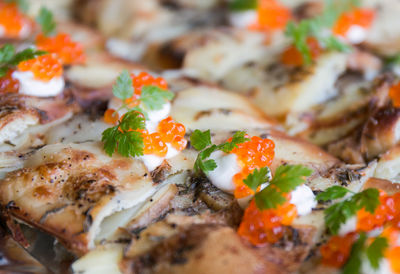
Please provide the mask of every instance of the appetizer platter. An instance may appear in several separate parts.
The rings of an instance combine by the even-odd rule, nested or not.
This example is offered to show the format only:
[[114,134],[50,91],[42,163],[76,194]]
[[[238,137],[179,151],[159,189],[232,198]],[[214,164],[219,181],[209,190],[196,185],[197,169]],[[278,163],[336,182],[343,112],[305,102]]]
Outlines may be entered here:
[[0,0],[0,273],[141,273],[283,273],[340,273],[351,274],[400,273],[400,2],[395,0],[16,0]]

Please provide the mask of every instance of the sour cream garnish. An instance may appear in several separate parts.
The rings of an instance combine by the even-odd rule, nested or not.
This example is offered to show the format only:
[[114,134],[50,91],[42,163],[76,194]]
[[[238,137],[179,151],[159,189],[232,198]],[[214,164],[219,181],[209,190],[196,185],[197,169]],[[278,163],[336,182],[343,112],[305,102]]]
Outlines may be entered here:
[[314,193],[312,191],[308,186],[303,184],[303,185],[298,186],[295,190],[291,192],[291,198],[290,203],[296,205],[298,215],[303,216],[308,214],[312,212],[312,210],[317,204]]
[[30,71],[20,72],[22,71],[16,71],[12,73],[12,77],[19,80],[19,93],[31,96],[42,97],[48,97],[55,96],[59,94],[63,91],[65,84],[63,77],[55,77],[48,81],[43,81],[35,79],[33,73]]
[[257,18],[257,12],[253,10],[248,10],[250,11],[236,12],[230,13],[229,17],[229,21],[231,25],[237,28],[246,28],[252,24],[256,22]]
[[207,174],[207,176],[211,183],[221,190],[226,192],[233,193],[235,189],[235,185],[233,181],[233,176],[241,171],[241,167],[237,164],[237,156],[234,154],[226,154],[221,151],[216,151],[211,154],[209,158],[214,160],[217,164],[217,168]]
[[366,40],[367,34],[367,30],[364,28],[357,25],[354,25],[347,31],[346,36],[346,40],[353,44],[359,44]]

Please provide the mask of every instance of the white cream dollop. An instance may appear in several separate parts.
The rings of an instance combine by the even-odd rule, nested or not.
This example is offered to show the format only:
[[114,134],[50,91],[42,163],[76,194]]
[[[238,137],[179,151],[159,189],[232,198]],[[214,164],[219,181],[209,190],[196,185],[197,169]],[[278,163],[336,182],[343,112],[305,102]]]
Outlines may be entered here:
[[362,27],[357,25],[354,25],[350,27],[346,34],[346,40],[350,42],[352,44],[359,44],[365,41],[365,40],[367,36],[367,31],[366,29]]
[[210,180],[213,185],[225,192],[233,193],[235,189],[235,185],[233,181],[234,175],[241,171],[241,167],[237,164],[237,156],[234,154],[226,154],[221,151],[216,151],[211,154],[209,158],[214,160],[217,164],[217,168],[207,174],[208,179]]
[[237,12],[233,12],[229,14],[229,21],[232,26],[238,28],[246,28],[252,24],[256,22],[257,18],[257,12],[253,10],[248,10],[250,11]]
[[297,209],[297,212],[299,216],[303,216],[308,214],[312,212],[312,210],[317,204],[314,193],[312,192],[311,188],[306,185],[302,185],[298,186],[295,190],[291,192],[291,198],[290,203],[295,205]]
[[19,71],[15,71],[11,74],[13,78],[19,80],[19,93],[31,96],[42,97],[47,97],[56,96],[62,92],[64,88],[65,84],[63,77],[55,77],[48,81],[43,81],[35,79],[33,73],[30,71],[23,72]]
[[346,235],[347,234],[356,230],[357,220],[356,216],[354,216],[346,220],[346,222],[340,226],[339,231],[339,235],[342,236]]

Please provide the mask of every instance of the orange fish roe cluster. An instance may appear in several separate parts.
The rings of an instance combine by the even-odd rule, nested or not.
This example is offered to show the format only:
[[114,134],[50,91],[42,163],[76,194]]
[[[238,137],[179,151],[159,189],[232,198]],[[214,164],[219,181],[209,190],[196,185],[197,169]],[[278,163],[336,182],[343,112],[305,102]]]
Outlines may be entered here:
[[147,130],[144,130],[142,136],[143,136],[144,148],[144,154],[147,155],[153,154],[159,157],[165,157],[168,151],[168,148],[165,142],[163,142],[161,134],[157,132],[149,134]]
[[[246,239],[255,246],[261,246],[270,243],[275,243],[281,239],[284,233],[284,226],[290,225],[297,216],[297,211],[296,206],[287,202],[284,204],[279,206],[275,209],[262,210],[258,209],[254,200],[253,200],[245,211],[237,233],[242,237]],[[290,195],[286,195],[288,201],[290,199]]]
[[275,30],[281,30],[285,28],[288,22],[291,18],[291,14],[290,9],[285,6],[276,0],[258,0],[257,16],[258,18],[256,23],[250,26],[250,29],[262,31]]
[[50,53],[55,53],[59,56],[63,63],[67,65],[76,64],[80,64],[85,62],[86,58],[83,48],[81,44],[72,40],[69,34],[64,33],[60,33],[53,37],[48,37],[42,34],[39,34],[36,39],[36,45],[38,49],[46,51]]
[[170,116],[160,122],[158,126],[157,132],[149,134],[147,130],[143,130],[144,150],[145,155],[153,154],[160,157],[165,157],[168,151],[167,143],[170,143],[175,150],[182,151],[186,147],[187,141],[184,137],[186,130],[182,124],[176,123],[174,121]]
[[154,77],[150,74],[146,72],[140,72],[137,76],[133,74],[131,74],[132,81],[133,83],[134,93],[132,97],[127,99],[125,99],[125,104],[127,104],[130,108],[137,106],[139,103],[138,98],[139,100],[142,90],[143,86],[154,86],[158,87],[163,90],[167,90],[168,89],[168,85],[166,80],[160,77]]
[[6,3],[0,0],[0,25],[4,30],[4,35],[0,35],[1,36],[9,38],[19,38],[24,27],[28,27],[30,28],[32,24],[31,20],[20,12],[16,3]]
[[386,251],[385,256],[388,260],[390,264],[391,269],[393,272],[394,273],[400,273],[400,259],[399,261],[400,255],[400,246],[395,246],[397,247],[390,248]]
[[33,59],[28,60],[22,62],[17,66],[19,71],[31,71],[36,79],[43,81],[49,81],[53,78],[62,76],[63,72],[63,68],[59,58],[53,54],[46,54]]
[[333,267],[338,268],[342,267],[345,263],[348,260],[353,243],[357,240],[357,233],[352,232],[343,236],[334,236],[330,238],[328,242],[321,246],[320,251],[322,258],[322,264]]
[[395,211],[395,205],[394,198],[388,195],[384,192],[380,190],[380,195],[379,199],[381,204],[376,208],[374,213],[367,212],[365,209],[362,209],[357,212],[357,231],[370,231],[374,229],[382,227],[386,223],[394,219]]
[[19,82],[18,80],[13,78],[11,74],[15,71],[13,70],[9,70],[6,75],[0,78],[0,93],[7,93],[14,92],[18,92],[19,88]]
[[[304,65],[305,61],[301,52],[293,45],[284,51],[281,56],[281,60],[284,65],[291,67],[299,67],[303,65]],[[319,43],[317,39],[313,37],[309,37],[308,39],[307,37],[307,43],[310,50],[311,55],[311,59],[314,61],[315,60],[320,56],[323,51],[323,50]]]
[[254,136],[248,141],[240,144],[230,152],[237,155],[237,160],[239,165],[242,169],[241,172],[234,175],[233,180],[235,184],[235,190],[234,194],[236,198],[241,198],[249,196],[255,193],[243,183],[243,179],[245,179],[248,175],[254,171],[254,169],[259,169],[271,165],[273,159],[275,154],[274,153],[275,145],[273,141],[269,139],[263,139],[257,136]]
[[393,106],[398,107],[400,107],[400,80],[399,82],[391,87],[389,91],[389,97],[391,98]]
[[118,112],[113,109],[107,109],[104,114],[104,121],[109,124],[117,124],[117,123],[119,120],[119,116]]
[[339,36],[346,37],[347,33],[353,26],[358,26],[367,29],[372,25],[375,15],[374,10],[357,8],[349,12],[342,14],[337,21],[332,29],[333,33]]
[[185,127],[183,124],[177,123],[171,118],[173,117],[167,117],[167,118],[161,121],[158,126],[157,130],[160,134],[163,142],[171,144],[173,148],[174,148],[179,151],[181,151],[185,148],[187,144],[187,140],[184,138],[186,131]]

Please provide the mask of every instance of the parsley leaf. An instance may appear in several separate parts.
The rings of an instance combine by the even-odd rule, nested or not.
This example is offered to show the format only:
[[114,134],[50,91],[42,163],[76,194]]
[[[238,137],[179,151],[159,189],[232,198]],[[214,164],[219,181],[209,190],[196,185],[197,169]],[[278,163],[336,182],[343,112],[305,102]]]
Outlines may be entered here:
[[343,268],[343,274],[353,274],[360,273],[361,268],[362,256],[365,243],[367,238],[365,234],[366,233],[361,233],[359,237],[355,243],[353,245],[350,254],[350,256]]
[[205,131],[203,132],[197,129],[192,133],[192,134],[190,138],[191,144],[195,149],[199,151],[202,150],[208,146],[209,146],[212,144],[211,139],[211,135],[210,130]]
[[123,70],[121,74],[118,77],[115,84],[113,85],[112,90],[114,96],[122,100],[124,100],[132,97],[134,92],[132,79],[129,72],[127,70]]
[[258,4],[257,0],[232,0],[229,4],[229,8],[234,11],[243,11],[255,9],[257,8],[257,4]]
[[248,186],[248,187],[254,191],[256,191],[259,186],[269,181],[270,170],[268,167],[264,167],[260,169],[256,169],[243,180],[243,183]]
[[263,210],[266,209],[276,208],[279,205],[283,204],[286,200],[284,194],[290,192],[294,190],[301,185],[306,181],[306,177],[310,176],[313,172],[312,170],[304,166],[300,165],[281,165],[276,169],[275,174],[268,186],[259,192],[255,196],[255,200],[258,207]]
[[28,48],[24,50],[17,53],[16,54],[15,48],[13,45],[9,44],[5,44],[4,46],[0,48],[0,77],[2,77],[6,75],[9,69],[19,64],[20,62],[36,58],[37,57],[47,53],[44,51],[37,50],[30,48]]
[[316,199],[319,201],[328,201],[337,199],[342,198],[347,194],[351,192],[351,191],[344,187],[340,186],[335,186],[328,188],[326,191],[321,193],[316,196]]
[[143,86],[142,89],[141,95],[139,100],[140,100],[146,110],[160,110],[166,102],[166,101],[171,100],[173,99],[174,95],[172,92],[166,90],[162,90],[162,89],[156,86]]
[[301,20],[299,23],[289,22],[286,28],[285,35],[293,40],[294,45],[302,55],[306,66],[312,63],[311,51],[307,43],[307,38],[314,37],[328,50],[341,51],[349,51],[351,48],[332,35],[326,37],[325,30],[332,27],[342,13],[346,12],[360,5],[360,0],[327,0],[325,3],[325,7],[322,14],[313,18]]
[[17,4],[19,9],[23,12],[26,13],[29,9],[29,5],[27,1],[28,0],[5,0],[6,3],[15,3]]
[[42,31],[45,36],[50,36],[55,34],[56,23],[55,23],[53,15],[51,11],[44,7],[41,7],[41,8],[37,17],[36,16],[36,21],[41,25]]
[[367,257],[371,265],[374,269],[378,269],[381,260],[384,256],[384,251],[388,248],[389,244],[388,243],[388,239],[384,237],[376,237],[373,242],[367,247],[366,252]]
[[202,172],[206,174],[210,171],[214,170],[217,166],[216,162],[212,159],[206,160],[214,151],[220,150],[226,153],[228,153],[235,148],[238,144],[251,140],[245,137],[246,133],[242,131],[239,131],[234,134],[230,142],[223,143],[219,145],[212,144],[211,139],[211,135],[210,130],[205,131],[195,130],[190,137],[192,146],[198,151],[200,151],[197,157],[194,166],[194,170],[196,174]]
[[144,147],[142,134],[135,130],[141,129],[145,129],[145,122],[142,114],[135,111],[130,111],[124,115],[121,121],[119,121],[119,124],[114,127],[106,129],[102,135],[102,140],[104,144],[104,149],[106,153],[110,156],[116,151],[123,156],[127,157],[131,156],[134,157],[143,155],[143,149]]
[[237,148],[237,145],[245,142],[250,140],[250,139],[245,137],[246,133],[247,132],[241,131],[237,131],[233,136],[231,141],[229,142],[227,142],[218,146],[218,149],[222,150],[223,152],[227,153],[231,152],[234,148]]
[[[373,213],[380,203],[379,198],[379,190],[372,188],[363,191],[355,194],[343,201],[335,204],[327,208],[324,213],[325,222],[327,227],[332,234],[336,234],[339,230],[341,225],[345,223],[348,219],[355,215],[357,211],[363,208],[368,212]],[[340,187],[336,186],[334,187],[328,188],[325,192],[318,195],[317,199],[323,201],[334,199],[336,197],[340,198],[344,197],[346,193],[344,189],[339,190]]]

